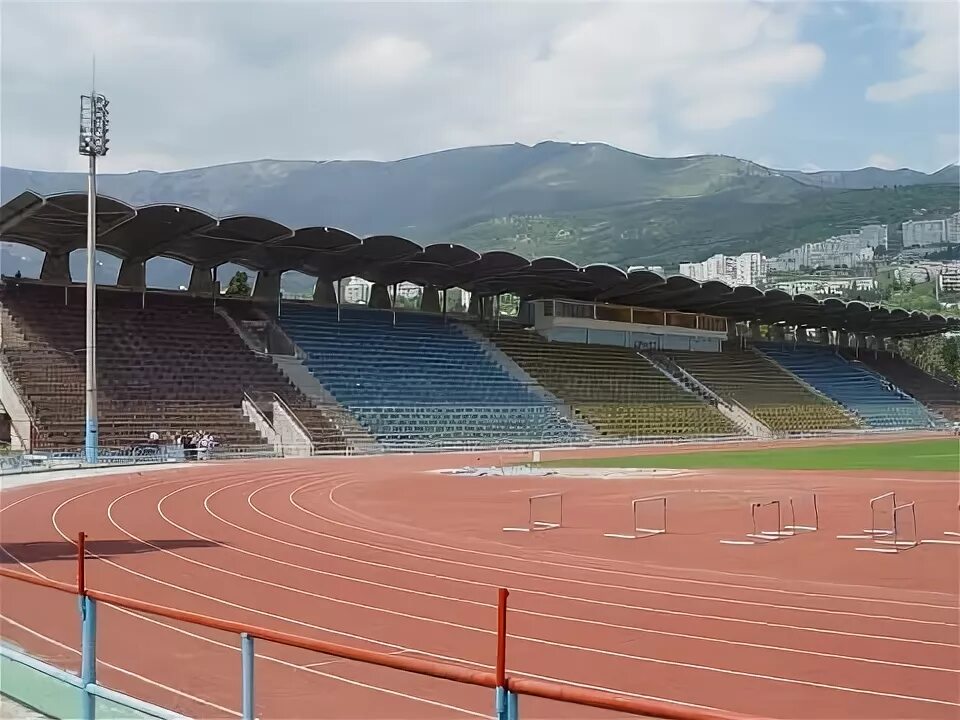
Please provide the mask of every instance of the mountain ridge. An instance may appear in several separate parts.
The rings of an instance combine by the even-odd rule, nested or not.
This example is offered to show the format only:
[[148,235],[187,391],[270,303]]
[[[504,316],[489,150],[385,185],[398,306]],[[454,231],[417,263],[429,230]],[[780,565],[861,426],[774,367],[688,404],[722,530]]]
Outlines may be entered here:
[[[560,255],[575,261],[670,265],[685,260],[701,260],[713,253],[752,249],[770,254],[869,222],[900,222],[922,208],[929,214],[955,211],[960,168],[952,164],[934,173],[873,168],[810,173],[769,168],[751,161],[720,154],[662,158],[637,154],[603,143],[565,143],[549,141],[534,145],[508,144],[449,149],[392,161],[344,160],[253,160],[166,172],[144,170],[99,176],[98,191],[137,206],[155,203],[172,203],[193,207],[219,217],[240,214],[261,215],[293,227],[317,225],[341,228],[357,235],[398,234],[420,243],[461,242],[479,251],[509,249],[527,256]],[[0,167],[0,202],[29,189],[42,194],[85,190],[86,175]]]

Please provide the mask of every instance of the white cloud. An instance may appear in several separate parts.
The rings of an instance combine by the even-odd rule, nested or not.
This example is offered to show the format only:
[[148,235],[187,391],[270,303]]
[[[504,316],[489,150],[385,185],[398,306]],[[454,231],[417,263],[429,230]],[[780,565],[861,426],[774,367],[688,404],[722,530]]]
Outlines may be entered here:
[[881,169],[890,170],[898,169],[902,167],[897,161],[888,155],[880,153],[875,153],[870,155],[867,161],[867,167],[876,167]]
[[703,133],[760,116],[775,107],[779,93],[816,77],[824,62],[822,49],[800,38],[805,9],[796,4],[730,0],[725,2],[561,3],[382,3],[4,3],[0,76],[3,164],[44,169],[83,169],[75,147],[78,95],[87,90],[91,49],[98,45],[98,87],[111,97],[113,140],[103,171],[180,168],[262,157],[285,159],[396,158],[459,145],[557,140],[602,141],[647,154],[662,154],[679,145],[704,147]]
[[876,102],[899,102],[918,96],[932,93],[949,91],[956,92],[960,59],[958,24],[960,24],[960,6],[955,2],[913,2],[904,4],[901,8],[903,26],[913,39],[913,43],[900,53],[902,76],[898,79],[876,83],[867,88],[866,99]]
[[388,35],[372,38],[365,38],[345,49],[332,63],[333,68],[349,80],[371,84],[393,84],[410,80],[429,63],[431,54],[428,48],[420,42],[397,36]]

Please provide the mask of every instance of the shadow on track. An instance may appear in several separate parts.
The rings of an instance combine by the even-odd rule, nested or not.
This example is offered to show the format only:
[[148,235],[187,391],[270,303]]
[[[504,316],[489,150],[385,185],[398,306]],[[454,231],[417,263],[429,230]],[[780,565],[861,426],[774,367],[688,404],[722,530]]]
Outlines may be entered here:
[[[223,543],[195,539],[149,540],[155,547],[130,539],[116,540],[97,540],[87,539],[86,546],[88,554],[110,558],[119,556],[155,552],[159,549],[168,550],[221,547]],[[0,546],[10,554],[0,552],[0,564],[16,564],[11,555],[21,562],[29,564],[63,560],[72,560],[78,556],[75,543],[64,541],[37,541],[39,542],[4,543]]]

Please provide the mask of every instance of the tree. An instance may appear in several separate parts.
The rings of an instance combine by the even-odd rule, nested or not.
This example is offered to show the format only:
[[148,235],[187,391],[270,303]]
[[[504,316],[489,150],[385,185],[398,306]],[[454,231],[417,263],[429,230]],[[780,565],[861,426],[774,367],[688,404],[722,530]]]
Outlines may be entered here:
[[250,296],[252,291],[249,282],[247,273],[242,271],[237,271],[231,279],[225,292],[224,295],[230,297],[237,297]]

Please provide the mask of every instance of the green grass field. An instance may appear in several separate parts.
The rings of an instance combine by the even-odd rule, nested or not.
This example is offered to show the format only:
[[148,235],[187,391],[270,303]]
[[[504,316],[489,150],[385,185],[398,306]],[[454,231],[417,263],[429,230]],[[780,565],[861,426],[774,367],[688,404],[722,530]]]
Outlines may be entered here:
[[960,440],[951,438],[934,440],[860,443],[814,447],[788,447],[776,449],[742,450],[715,450],[679,453],[563,460],[547,462],[541,465],[559,467],[616,467],[709,469],[738,468],[813,470],[860,470],[864,469],[918,471],[960,471]]

